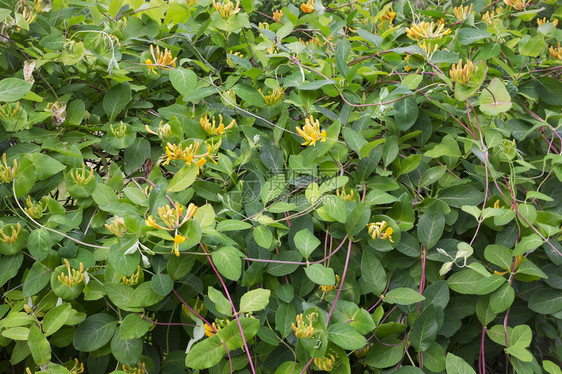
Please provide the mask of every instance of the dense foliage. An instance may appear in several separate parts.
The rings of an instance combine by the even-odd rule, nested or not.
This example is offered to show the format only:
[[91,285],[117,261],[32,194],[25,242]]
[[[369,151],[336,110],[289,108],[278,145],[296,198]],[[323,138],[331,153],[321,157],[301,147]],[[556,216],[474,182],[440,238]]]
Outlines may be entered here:
[[63,373],[181,373],[207,369],[211,373],[298,373],[306,371],[341,373],[562,373],[562,229],[562,60],[561,1],[516,0],[432,3],[421,1],[311,1],[271,9],[249,0],[238,3],[204,0],[109,0],[94,2],[75,0],[0,0],[0,219],[0,371]]

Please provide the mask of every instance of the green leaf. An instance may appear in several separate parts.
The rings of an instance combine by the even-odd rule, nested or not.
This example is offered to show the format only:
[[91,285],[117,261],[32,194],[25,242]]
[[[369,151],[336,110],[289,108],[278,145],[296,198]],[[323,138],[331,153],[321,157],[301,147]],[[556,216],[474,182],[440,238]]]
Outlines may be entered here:
[[531,362],[533,359],[533,355],[525,348],[518,346],[512,346],[505,348],[505,352],[515,357],[524,362]]
[[515,247],[513,251],[513,256],[517,256],[524,255],[526,252],[534,250],[540,246],[544,243],[541,237],[534,233],[523,237]]
[[449,352],[446,357],[446,370],[447,374],[476,374],[473,368],[463,359]]
[[444,202],[451,207],[460,208],[464,205],[478,205],[483,202],[484,194],[479,190],[474,187],[467,185],[460,186],[455,186],[447,188],[441,191],[438,196],[439,199]]
[[442,139],[440,143],[438,144],[432,149],[424,153],[424,157],[425,156],[433,158],[437,158],[445,156],[452,157],[461,157],[462,155],[460,149],[456,140],[450,135],[445,135]]
[[291,324],[295,322],[297,314],[294,304],[281,303],[275,314],[275,328],[280,334],[282,338],[287,337],[292,331]]
[[73,345],[78,351],[87,352],[91,352],[102,347],[110,341],[113,336],[117,326],[117,322],[113,316],[103,313],[99,313],[88,317],[87,319],[78,326],[74,334]]
[[417,229],[418,237],[421,243],[425,248],[427,250],[431,249],[439,240],[441,238],[445,225],[445,218],[442,213],[438,212],[437,209],[430,209],[436,206],[434,204],[419,220]]
[[328,268],[321,264],[314,264],[304,269],[307,276],[310,280],[319,285],[328,285],[332,286],[335,285],[336,280],[335,278],[335,274],[332,268]]
[[367,341],[363,335],[362,335],[350,325],[342,323],[336,323],[329,326],[328,331],[328,339],[343,349],[348,350],[354,350],[363,348],[367,345]]
[[562,105],[562,88],[560,84],[559,80],[549,77],[545,76],[535,80],[535,88],[541,100],[548,104],[558,106]]
[[509,336],[508,345],[511,346],[527,347],[531,344],[533,335],[531,329],[528,325],[519,325],[514,327]]
[[501,313],[507,310],[513,303],[515,296],[515,291],[508,283],[504,283],[501,287],[492,293],[490,297],[490,307],[494,313]]
[[51,348],[49,343],[46,337],[41,331],[38,326],[34,324],[31,327],[29,331],[28,343],[29,349],[34,360],[37,365],[41,365],[45,364],[50,361],[51,357]]
[[493,264],[500,266],[503,270],[511,270],[513,262],[513,256],[510,250],[506,247],[501,245],[497,245],[493,244],[486,247],[484,251],[484,255],[487,260]]
[[408,288],[395,288],[387,293],[384,297],[384,302],[391,304],[408,305],[416,303],[425,300],[425,297],[418,292],[412,289]]
[[331,195],[325,197],[323,201],[323,205],[326,209],[327,212],[332,218],[341,223],[345,223],[347,219],[347,215],[348,211],[345,203],[342,199],[337,196]]
[[544,370],[549,374],[562,374],[562,369],[557,365],[551,361],[547,360],[543,360],[542,362]]
[[485,277],[479,273],[475,271],[470,269],[465,269],[467,270],[462,270],[451,275],[447,281],[450,289],[456,292],[463,294],[476,294],[477,285],[480,280]]
[[387,368],[396,365],[402,358],[404,354],[404,345],[399,339],[387,339],[382,341],[384,345],[380,343],[374,343],[371,347],[364,361],[370,366],[376,368]]
[[228,279],[233,280],[237,280],[240,278],[242,271],[242,262],[240,256],[240,252],[233,247],[222,247],[212,253],[211,258],[220,274]]
[[232,314],[232,307],[230,303],[222,293],[212,287],[208,287],[208,296],[211,301],[215,304],[215,307],[219,313],[229,316]]
[[219,363],[226,353],[224,345],[218,335],[215,335],[210,338],[204,340],[194,345],[186,356],[185,365],[190,368],[197,370],[201,370],[209,368]]
[[304,258],[308,259],[313,252],[321,243],[319,239],[308,229],[303,229],[296,233],[294,237],[295,245]]
[[254,88],[250,86],[243,84],[239,83],[232,87],[232,90],[248,104],[256,106],[262,108],[265,104],[262,95]]
[[464,45],[468,45],[476,42],[483,39],[489,38],[492,36],[486,31],[474,28],[461,28],[458,33],[457,37],[460,44]]
[[412,127],[416,121],[419,113],[418,105],[415,100],[412,96],[409,96],[404,99],[397,101],[394,105],[394,117],[396,122],[398,126],[402,131],[406,131]]
[[1,80],[0,81],[0,102],[12,102],[17,101],[24,97],[30,90],[32,86],[31,84],[22,79],[16,78],[6,78]]
[[271,201],[278,198],[281,194],[285,188],[286,184],[285,175],[283,174],[277,174],[265,182],[260,192],[260,197],[263,203],[266,204]]
[[240,300],[240,307],[239,314],[248,313],[262,310],[268,305],[271,292],[270,290],[263,289],[262,288],[249,291],[243,295]]
[[538,57],[546,46],[548,44],[544,40],[544,36],[539,33],[531,37],[530,35],[524,35],[518,43],[519,47],[519,53],[522,55],[532,57]]
[[121,323],[120,327],[119,332],[121,339],[126,340],[143,337],[149,330],[153,325],[153,324],[135,313],[131,313],[126,316]]
[[544,314],[552,314],[562,310],[562,290],[556,290],[549,288],[543,288],[534,292],[531,296],[528,303],[528,307],[533,311],[537,313]]
[[413,323],[409,336],[412,346],[419,352],[423,352],[428,349],[435,340],[439,327],[435,315],[435,310],[433,304],[429,304],[422,312]]
[[231,220],[226,220],[219,222],[216,228],[218,232],[222,232],[237,231],[245,230],[250,228],[253,226],[249,223],[238,220],[230,219]]
[[506,112],[511,109],[512,105],[511,98],[503,82],[498,78],[494,78],[490,83],[486,89],[482,90],[479,99],[480,109],[485,115],[492,116],[496,116],[501,113]]
[[346,231],[349,236],[353,236],[357,234],[363,230],[366,226],[369,221],[370,215],[371,213],[369,207],[365,202],[361,202],[350,212],[346,221],[345,226]]
[[43,228],[39,228],[32,231],[29,235],[27,241],[27,245],[31,254],[35,259],[37,261],[42,261],[48,256],[49,252],[52,247],[54,243],[49,234],[48,230]]
[[197,75],[191,70],[179,67],[170,71],[169,75],[170,81],[172,85],[183,97],[187,97],[192,94],[195,90],[197,86]]
[[71,313],[71,305],[67,303],[64,303],[55,307],[45,314],[42,323],[42,327],[45,334],[47,336],[51,335],[59,330],[66,322],[68,317]]
[[139,359],[142,353],[143,347],[143,342],[141,338],[136,338],[125,340],[121,338],[120,332],[120,328],[118,328],[114,335],[110,343],[111,351],[113,355],[117,361],[126,365],[134,365]]
[[191,186],[196,179],[198,171],[198,167],[194,165],[185,165],[176,173],[169,183],[167,191],[170,192],[180,192],[186,189]]
[[253,230],[253,235],[254,239],[258,245],[262,247],[267,249],[271,247],[271,245],[273,242],[273,235],[269,227],[261,225],[261,226],[256,227],[254,231]]
[[364,250],[362,255],[361,262],[361,278],[364,282],[366,289],[377,296],[382,295],[386,287],[387,282],[387,278],[385,270],[373,251]]
[[311,82],[306,82],[305,84],[298,86],[298,89],[303,91],[310,90],[315,90],[327,85],[332,85],[338,83],[334,80],[330,79],[321,79],[323,80],[318,80]]
[[127,105],[131,100],[131,89],[129,83],[126,82],[116,85],[109,90],[103,98],[103,108],[110,121],[113,121],[117,116]]
[[0,256],[0,287],[2,286],[9,280],[18,274],[18,271],[23,261],[23,256],[20,252],[10,256]]
[[171,277],[167,274],[155,274],[150,281],[153,291],[162,296],[166,296],[172,291],[174,283]]

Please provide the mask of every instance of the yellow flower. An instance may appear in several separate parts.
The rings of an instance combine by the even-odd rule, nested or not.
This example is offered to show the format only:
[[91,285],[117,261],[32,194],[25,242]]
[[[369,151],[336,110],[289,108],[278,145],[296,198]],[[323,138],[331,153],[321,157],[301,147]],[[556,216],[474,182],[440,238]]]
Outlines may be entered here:
[[539,27],[540,26],[545,23],[553,23],[553,24],[555,28],[558,24],[558,19],[556,19],[553,21],[547,20],[546,17],[541,20],[542,19],[537,19],[537,23]]
[[176,63],[177,58],[172,58],[171,52],[167,48],[161,52],[159,46],[156,47],[156,55],[154,52],[154,47],[151,43],[150,48],[152,59],[145,60],[145,64],[147,64],[148,68],[154,73],[152,74],[158,75],[154,68],[161,68],[166,70],[170,70],[176,67]]
[[215,117],[212,118],[212,122],[207,118],[207,113],[206,113],[199,121],[202,128],[207,134],[212,136],[217,135],[222,135],[227,130],[231,128],[235,125],[236,121],[233,119],[228,126],[224,127],[223,118],[221,114],[219,114],[219,125],[220,126],[216,127]]
[[[143,374],[148,373],[145,363],[141,361],[137,361],[139,362],[133,366],[128,366],[123,364],[122,367],[123,371],[127,373],[128,374]],[[151,330],[153,327],[157,325],[152,325]]]
[[339,275],[335,274],[336,281],[335,285],[321,285],[320,288],[323,292],[328,292],[334,289],[339,285],[340,279]]
[[467,85],[471,80],[474,69],[473,63],[469,59],[464,67],[462,65],[462,59],[460,59],[458,65],[453,64],[449,72],[451,79],[462,85]]
[[465,21],[473,10],[473,4],[470,4],[470,8],[468,5],[463,7],[462,5],[457,7],[453,8],[453,12],[459,23],[461,23]]
[[310,313],[308,317],[309,321],[308,323],[304,323],[303,314],[296,315],[297,326],[295,323],[290,324],[297,338],[311,338],[314,333],[313,321],[316,316],[315,312]]
[[380,21],[384,24],[385,23],[392,24],[393,20],[395,19],[396,13],[391,6],[390,8],[386,10],[384,14],[380,17]]
[[354,190],[350,190],[350,191],[348,194],[345,189],[345,184],[343,187],[342,185],[341,193],[339,189],[336,190],[336,193],[338,197],[345,201],[353,201],[354,197]]
[[138,268],[136,272],[134,272],[128,279],[126,276],[122,276],[122,283],[128,286],[133,286],[137,284],[139,280],[142,269],[141,268],[139,264],[138,267]]
[[482,21],[488,25],[488,27],[492,27],[494,24],[502,14],[503,12],[503,7],[498,7],[495,12],[493,10],[489,11],[486,12],[482,17]]
[[[513,271],[515,272],[517,270],[521,263],[523,259],[523,256],[521,255],[517,257],[514,269]],[[511,271],[502,267],[502,269],[507,270],[503,272],[495,271],[494,270],[494,274],[496,274],[502,276],[507,273]]]
[[562,60],[562,47],[560,46],[560,42],[558,42],[558,44],[557,48],[554,48],[554,46],[550,46],[549,51],[550,54],[552,58],[558,60]]
[[104,226],[113,234],[119,237],[120,237],[124,236],[127,230],[126,227],[125,223],[123,218],[116,216],[115,216],[111,224],[105,224]]
[[430,60],[433,54],[438,50],[439,46],[436,42],[433,46],[433,44],[428,42],[427,44],[425,40],[418,44],[419,47],[423,49],[426,55],[427,60]]
[[8,166],[7,161],[6,155],[5,152],[2,156],[2,163],[0,163],[0,180],[4,183],[10,183],[14,178],[16,174],[18,167],[17,160],[14,160],[13,167]]
[[[197,296],[194,305],[192,309],[197,313],[200,314],[202,313],[204,309],[204,305],[202,301],[199,298],[199,296]],[[190,315],[190,311],[186,305],[184,304],[182,304],[182,310],[184,314],[187,318],[191,318]]]
[[197,141],[192,142],[194,143],[183,149],[181,144],[177,145],[169,143],[167,143],[165,151],[166,151],[167,158],[163,165],[168,165],[171,160],[181,160],[189,165],[195,160],[193,159],[204,156],[196,156],[201,144]]
[[504,0],[504,3],[509,6],[516,10],[520,11],[523,10],[530,4],[531,0]]
[[239,5],[239,1],[237,1],[236,6],[229,0],[228,0],[224,3],[213,0],[213,5],[216,10],[221,16],[221,17],[226,19],[227,18],[236,14],[240,11]]
[[321,131],[319,121],[314,119],[311,114],[310,117],[305,119],[305,125],[302,130],[298,125],[295,130],[306,140],[302,145],[309,145],[314,146],[317,141],[326,142],[326,131],[324,130]]
[[388,226],[386,221],[382,221],[380,222],[376,222],[367,224],[368,230],[368,234],[374,239],[388,240],[393,243],[392,236],[393,231],[392,227]]
[[146,221],[145,220],[146,225],[159,229],[168,230],[174,230],[181,227],[187,221],[192,218],[197,211],[197,207],[192,202],[188,207],[186,213],[182,218],[183,211],[185,207],[179,203],[175,203],[173,208],[168,205],[158,208],[158,212],[159,216],[167,227],[165,227],[158,225],[151,215]]
[[148,133],[159,136],[162,139],[166,139],[171,135],[172,131],[171,127],[168,123],[164,123],[164,121],[160,121],[158,128],[156,132],[151,129],[148,125],[149,124],[145,125],[145,128]]
[[74,359],[75,363],[72,369],[70,369],[70,373],[73,374],[80,374],[84,373],[84,364],[81,362],[80,362],[78,358],[76,358]]
[[84,270],[84,266],[82,262],[80,262],[80,270],[78,271],[75,269],[71,269],[69,262],[65,257],[64,261],[66,265],[68,271],[68,275],[61,273],[58,277],[59,282],[64,285],[70,288],[74,287],[74,286],[83,281],[84,281],[85,277]]
[[43,212],[47,209],[47,206],[49,198],[47,197],[42,198],[40,202],[33,202],[31,201],[31,197],[29,194],[26,199],[26,208],[24,208],[25,212],[27,212],[27,214],[33,218],[40,218],[43,216]]
[[315,11],[315,7],[314,0],[309,0],[305,3],[301,4],[301,10],[305,13],[312,13]]
[[409,38],[413,40],[434,39],[438,39],[443,37],[451,33],[451,29],[446,29],[443,22],[434,23],[436,22],[421,22],[416,24],[413,24],[411,28],[406,28],[406,33]]
[[[0,241],[1,241],[9,245],[13,244],[16,242],[18,237],[21,230],[21,226],[19,222],[18,222],[15,227],[12,225],[6,226],[2,229],[0,229]],[[8,231],[8,227],[12,231],[10,236],[5,235]],[[4,232],[4,228],[6,229],[6,233],[5,234]]]
[[[205,332],[206,336],[211,337],[215,335],[215,333],[216,327],[215,323],[213,321],[212,325],[214,326],[212,327],[210,327],[212,326],[206,323],[204,327],[205,328]],[[214,327],[215,329],[214,331],[213,328]]]
[[336,361],[335,357],[331,354],[330,353],[329,357],[325,356],[314,358],[314,364],[321,370],[329,372],[333,370],[335,361]]
[[174,238],[174,243],[173,250],[176,256],[179,257],[179,245],[184,242],[186,238],[184,236],[177,234]]
[[279,22],[281,19],[283,15],[283,11],[281,10],[276,10],[275,12],[274,10],[272,17],[275,21]]
[[81,171],[79,170],[75,172],[70,172],[71,179],[77,184],[80,186],[84,186],[94,179],[94,171],[92,167],[90,167],[90,171],[88,175],[86,173],[86,166],[87,165],[83,164]]
[[264,100],[265,105],[269,106],[274,105],[282,101],[284,97],[284,91],[282,87],[280,87],[279,90],[272,90],[269,94],[265,95],[262,93],[261,89],[257,89],[262,96]]
[[367,354],[370,349],[371,345],[369,344],[368,344],[364,346],[364,347],[354,351],[355,356],[359,358],[363,358],[366,357]]

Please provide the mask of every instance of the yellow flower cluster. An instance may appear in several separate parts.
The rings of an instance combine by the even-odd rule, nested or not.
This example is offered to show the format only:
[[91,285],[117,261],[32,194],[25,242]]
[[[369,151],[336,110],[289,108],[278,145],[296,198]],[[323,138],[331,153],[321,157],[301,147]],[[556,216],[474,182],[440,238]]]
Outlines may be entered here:
[[[4,229],[0,229],[0,241],[1,241],[9,245],[14,244],[17,240],[18,237],[21,230],[21,226],[19,222],[15,225],[15,227],[12,225],[6,227],[5,226],[6,232],[5,234]],[[8,232],[8,228],[10,228],[11,232],[10,236],[6,235]]]
[[330,353],[329,357],[325,356],[314,358],[314,364],[321,370],[329,372],[333,370],[335,361],[336,361],[335,357],[331,354]]
[[5,152],[2,156],[2,163],[0,163],[0,181],[4,183],[10,183],[14,178],[16,174],[18,167],[17,160],[14,160],[13,167],[9,166],[8,166]]
[[326,131],[324,130],[321,131],[319,121],[314,119],[311,114],[310,117],[305,119],[305,125],[302,130],[298,125],[296,129],[299,135],[303,137],[306,141],[301,145],[309,145],[314,146],[317,141],[326,142]]
[[471,80],[474,69],[473,64],[471,60],[467,60],[467,64],[463,67],[462,63],[462,59],[460,59],[458,65],[453,64],[449,72],[451,79],[462,85],[467,85]]
[[453,12],[458,22],[461,23],[465,21],[473,10],[473,4],[470,4],[470,8],[468,5],[463,7],[462,5],[457,7],[453,8]]
[[215,9],[220,15],[221,17],[226,19],[240,12],[239,3],[239,1],[237,1],[236,6],[229,0],[223,3],[224,2],[217,2],[213,0],[213,5]]
[[494,11],[495,10],[488,11],[482,15],[482,21],[488,25],[488,27],[492,27],[494,24],[500,17],[503,13],[503,7],[499,7]]
[[544,19],[537,19],[537,23],[539,27],[540,26],[543,24],[548,23],[552,23],[554,26],[555,28],[558,24],[558,19],[556,19],[552,21],[546,19],[546,17],[542,18]]
[[335,276],[336,280],[335,285],[321,285],[320,288],[323,292],[328,292],[334,289],[338,286],[340,282],[340,278],[339,275],[336,274]]
[[94,171],[92,167],[91,166],[90,171],[88,175],[86,173],[86,166],[87,165],[83,164],[81,171],[79,170],[75,172],[70,172],[70,175],[73,181],[80,186],[84,186],[94,179]]
[[146,131],[151,134],[156,135],[163,139],[167,139],[171,135],[172,131],[171,127],[168,123],[164,123],[164,121],[160,121],[158,128],[155,133],[152,129],[151,130],[147,123],[145,126]]
[[68,260],[65,257],[64,261],[66,265],[68,271],[68,275],[61,273],[58,277],[59,282],[64,285],[70,288],[74,287],[74,286],[83,281],[84,281],[85,277],[84,270],[84,266],[82,262],[80,262],[80,270],[72,269],[71,268]]
[[354,190],[350,190],[350,191],[348,194],[345,189],[345,185],[341,187],[341,193],[339,189],[336,190],[336,195],[345,201],[353,201],[354,197]]
[[509,6],[516,10],[520,11],[525,9],[531,2],[531,0],[504,0],[504,3]]
[[451,33],[450,29],[445,28],[445,24],[442,22],[438,22],[437,24],[434,22],[428,23],[430,22],[422,22],[413,24],[411,28],[406,28],[406,33],[409,38],[413,40],[434,39],[438,39],[443,37]]
[[33,218],[37,219],[42,217],[43,216],[43,212],[47,209],[47,206],[49,198],[48,197],[44,197],[40,202],[33,202],[31,201],[31,197],[28,195],[26,199],[26,206],[24,209],[27,214]]
[[554,46],[550,46],[549,51],[550,54],[552,58],[558,60],[562,60],[562,47],[560,46],[560,42],[558,42],[558,44],[557,48],[554,48]]
[[302,313],[296,316],[297,325],[294,323],[290,324],[297,338],[310,338],[313,336],[314,332],[313,322],[316,317],[316,313],[314,312],[309,314],[308,319],[308,323],[304,323],[303,315]]
[[122,283],[128,286],[133,286],[137,284],[139,280],[142,269],[141,268],[139,264],[138,267],[137,271],[133,273],[130,277],[122,276]]
[[186,211],[185,215],[182,214],[185,207],[179,203],[175,203],[173,207],[171,207],[168,205],[158,208],[158,212],[159,216],[166,226],[166,227],[159,225],[154,219],[151,214],[145,221],[146,225],[158,229],[165,230],[169,231],[178,229],[190,219],[194,216],[198,208],[191,202]]
[[305,3],[301,4],[301,10],[305,13],[313,13],[315,10],[315,5],[314,0],[309,0]]
[[4,106],[0,105],[0,118],[3,119],[7,120],[16,119],[18,116],[18,112],[20,108],[20,104],[19,101],[17,102],[16,103],[14,108],[10,103],[6,103]]
[[205,115],[199,119],[200,124],[203,130],[209,135],[214,136],[219,135],[223,135],[225,131],[231,128],[235,125],[236,121],[233,119],[228,126],[224,127],[223,118],[221,114],[219,114],[219,125],[217,128],[215,118],[216,117],[212,116],[212,122],[209,120],[206,112]]
[[265,95],[262,93],[261,89],[258,89],[259,93],[260,93],[264,100],[265,105],[269,106],[274,105],[282,101],[284,97],[284,91],[283,87],[280,87],[279,90],[272,90],[269,94]]
[[211,147],[207,144],[207,153],[200,155],[196,155],[200,147],[200,143],[198,141],[194,141],[194,142],[183,150],[182,144],[178,145],[167,143],[165,150],[166,154],[166,160],[163,165],[168,165],[170,161],[175,160],[182,160],[188,165],[195,162],[198,167],[203,166],[206,162],[206,157],[210,157]]
[[75,358],[74,361],[75,363],[72,369],[70,369],[70,373],[73,374],[80,374],[84,373],[84,364],[81,362],[80,362],[78,358]]
[[126,124],[121,121],[120,120],[120,124],[114,127],[113,124],[110,124],[110,130],[113,135],[118,138],[121,139],[126,135],[127,128],[127,124]]
[[206,323],[204,326],[205,330],[205,334],[209,337],[213,336],[219,331],[227,325],[230,321],[229,319],[216,319],[216,321],[212,323],[212,326]]
[[272,18],[277,22],[279,22],[281,19],[283,15],[283,11],[281,10],[275,10],[273,13]]
[[393,243],[392,236],[393,231],[392,227],[388,226],[386,220],[381,222],[376,222],[367,224],[368,230],[368,234],[374,239],[378,238],[384,240],[388,240]]
[[146,364],[142,362],[139,361],[135,366],[128,366],[123,364],[122,367],[123,371],[128,374],[144,374],[149,372],[146,368]]
[[427,60],[430,60],[434,53],[438,50],[439,46],[437,43],[433,44],[424,40],[420,43],[417,45],[425,52]]
[[154,75],[157,75],[155,68],[160,68],[166,70],[170,70],[176,67],[176,63],[177,58],[172,58],[171,52],[167,48],[162,51],[161,52],[159,46],[156,47],[156,55],[154,49],[154,47],[151,43],[150,47],[150,51],[152,58],[145,60],[145,64],[147,64],[148,69],[151,70]]
[[386,10],[382,16],[380,18],[381,23],[386,24],[384,23],[392,24],[392,23],[396,16],[396,12],[394,11],[392,7],[390,7],[390,8]]

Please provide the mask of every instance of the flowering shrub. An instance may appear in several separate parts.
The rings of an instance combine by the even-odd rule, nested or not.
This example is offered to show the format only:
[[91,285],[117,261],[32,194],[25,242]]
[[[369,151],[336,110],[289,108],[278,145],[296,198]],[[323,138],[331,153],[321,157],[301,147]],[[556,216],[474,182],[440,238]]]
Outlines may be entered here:
[[407,1],[303,1],[264,13],[253,0],[112,1],[4,0],[0,5],[0,257],[0,371],[24,373],[179,373],[206,370],[212,373],[352,373],[561,373],[562,285],[562,118],[561,1],[481,1],[443,6]]

